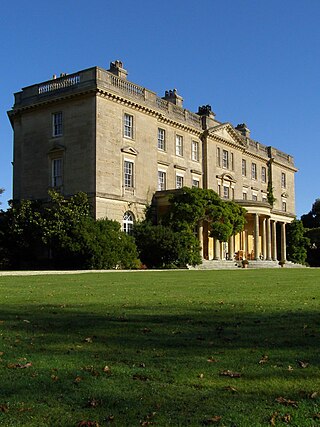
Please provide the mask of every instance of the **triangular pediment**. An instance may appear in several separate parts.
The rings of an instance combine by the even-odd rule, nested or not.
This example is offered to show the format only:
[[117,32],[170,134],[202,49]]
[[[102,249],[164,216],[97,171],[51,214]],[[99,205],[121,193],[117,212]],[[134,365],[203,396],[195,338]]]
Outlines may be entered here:
[[57,152],[61,152],[66,150],[65,146],[64,146],[60,144],[54,144],[54,145],[48,152],[49,155],[53,154]]
[[135,155],[135,157],[138,153],[138,152],[134,147],[130,146],[126,146],[126,147],[121,148],[121,152],[128,154]]
[[246,146],[246,140],[231,124],[227,122],[216,126],[211,128],[210,129],[208,133],[209,135],[237,145],[244,146]]

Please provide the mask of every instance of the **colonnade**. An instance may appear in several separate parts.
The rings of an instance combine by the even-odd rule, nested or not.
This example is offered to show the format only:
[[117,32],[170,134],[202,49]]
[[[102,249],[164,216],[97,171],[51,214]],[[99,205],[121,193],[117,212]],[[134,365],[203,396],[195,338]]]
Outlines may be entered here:
[[[214,238],[213,249],[213,259],[218,260],[224,259],[226,258],[230,260],[237,259],[266,260],[269,261],[286,260],[286,223],[284,222],[275,220],[268,216],[253,213],[253,226],[250,232],[251,243],[249,246],[249,232],[247,228],[237,236],[233,236],[229,239],[227,253],[223,249],[223,244],[218,240]],[[203,248],[203,229],[202,225],[199,229],[199,235],[201,247]],[[279,223],[282,231],[277,235],[277,223]],[[277,239],[280,239],[280,245],[278,245]],[[278,249],[280,249],[280,253],[278,253]]]

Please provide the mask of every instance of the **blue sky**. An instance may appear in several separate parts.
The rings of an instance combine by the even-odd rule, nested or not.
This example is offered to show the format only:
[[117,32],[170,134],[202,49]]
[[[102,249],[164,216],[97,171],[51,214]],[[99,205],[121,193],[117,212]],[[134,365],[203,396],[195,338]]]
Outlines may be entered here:
[[165,90],[176,88],[184,100],[184,107],[196,112],[199,105],[210,104],[218,120],[236,125],[245,122],[250,129],[252,138],[266,145],[271,145],[294,156],[299,171],[296,175],[296,208],[298,217],[309,211],[315,199],[319,197],[318,179],[320,144],[319,120],[320,116],[320,54],[320,0],[160,0],[124,0],[120,2],[105,0],[51,0],[17,0],[2,7],[0,18],[1,61],[0,74],[0,184],[6,191],[0,198],[3,209],[12,195],[12,131],[6,112],[13,106],[13,93],[26,86],[50,79],[53,74],[70,73],[96,65],[108,68],[110,61],[121,59],[129,73],[129,80],[144,86],[163,97]]

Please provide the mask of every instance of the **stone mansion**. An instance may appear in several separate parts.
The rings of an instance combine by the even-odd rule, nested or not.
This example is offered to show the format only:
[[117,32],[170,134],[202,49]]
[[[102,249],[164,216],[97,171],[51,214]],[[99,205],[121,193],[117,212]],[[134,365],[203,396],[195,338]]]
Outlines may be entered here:
[[[164,97],[158,97],[156,93],[127,80],[127,72],[120,61],[111,62],[109,70],[93,67],[69,75],[63,74],[51,80],[25,87],[15,95],[14,105],[8,114],[14,133],[13,196],[14,200],[29,199],[48,199],[48,189],[53,188],[68,196],[80,191],[87,193],[92,203],[96,218],[107,217],[118,221],[122,224],[124,231],[129,232],[135,220],[143,218],[145,206],[156,200],[159,209],[166,203],[168,191],[186,186],[214,189],[223,199],[231,199],[245,208],[247,222],[244,231],[223,243],[208,237],[208,223],[201,224],[198,231],[204,259],[254,259],[273,260],[286,259],[285,229],[295,216],[295,198],[294,175],[297,170],[291,156],[270,146],[266,146],[250,138],[250,132],[245,124],[234,126],[227,122],[217,121],[209,105],[199,107],[198,113],[193,113],[183,107],[183,100],[176,90],[166,91]],[[270,196],[274,196],[275,202],[269,205]]]

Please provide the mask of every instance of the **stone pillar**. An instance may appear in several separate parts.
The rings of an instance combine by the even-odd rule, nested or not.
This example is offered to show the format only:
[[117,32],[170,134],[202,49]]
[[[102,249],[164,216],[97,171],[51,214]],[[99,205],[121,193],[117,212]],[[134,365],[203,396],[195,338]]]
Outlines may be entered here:
[[262,254],[264,261],[267,257],[267,246],[266,229],[266,219],[264,218],[262,222]]
[[272,259],[275,261],[277,261],[277,244],[276,227],[276,221],[273,221],[272,224]]
[[257,214],[255,214],[255,218],[254,235],[254,258],[255,260],[259,260],[259,222],[259,215]]
[[272,259],[272,253],[271,228],[271,220],[269,216],[267,219],[267,260],[271,261]]
[[283,222],[281,225],[281,260],[287,261],[286,260],[286,224]]
[[221,259],[220,242],[218,239],[215,239],[215,247],[214,245],[215,250],[214,253],[215,251],[214,258],[215,260],[219,260]]
[[234,241],[235,237],[236,236],[232,235],[229,240],[228,250],[229,256],[229,260],[234,260],[234,250],[235,252]]
[[199,223],[198,232],[198,237],[200,244],[200,255],[202,259],[204,258],[203,245],[203,223],[201,222]]

